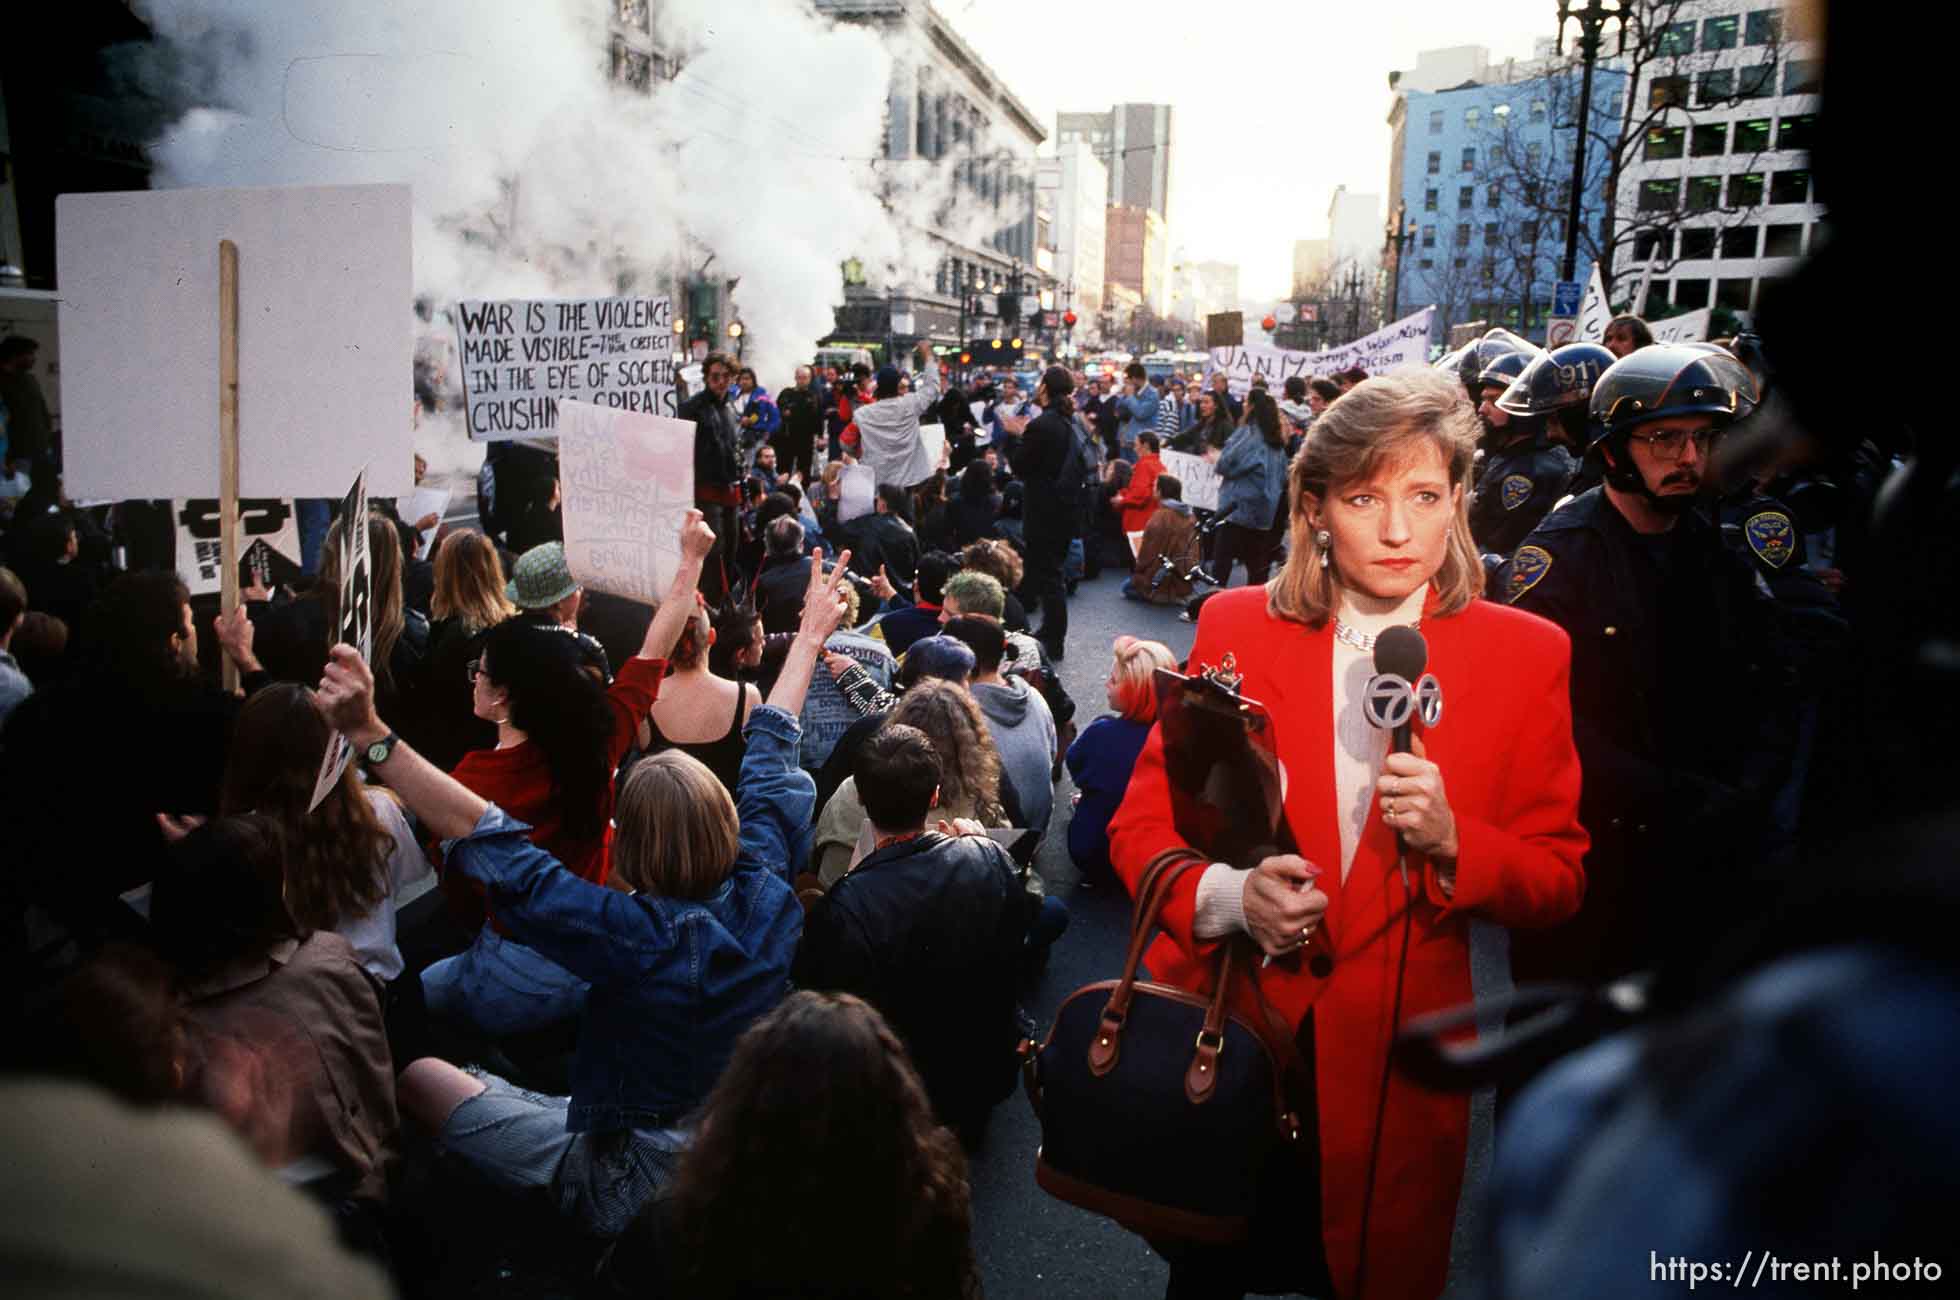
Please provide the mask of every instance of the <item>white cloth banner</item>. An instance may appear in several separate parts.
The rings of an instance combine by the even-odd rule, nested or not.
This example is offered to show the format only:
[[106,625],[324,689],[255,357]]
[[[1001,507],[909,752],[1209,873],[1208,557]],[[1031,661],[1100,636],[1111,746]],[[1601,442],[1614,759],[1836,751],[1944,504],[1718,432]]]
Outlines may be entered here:
[[566,560],[573,579],[596,590],[652,605],[667,594],[680,561],[679,532],[688,510],[694,506],[693,458],[695,427],[692,422],[567,399],[558,405],[560,477]]
[[1582,302],[1575,341],[1588,342],[1598,344],[1602,343],[1606,327],[1614,315],[1606,294],[1599,266],[1595,262]]
[[455,312],[469,436],[477,442],[546,435],[557,432],[559,404],[572,400],[659,416],[677,414],[670,298],[616,297],[573,300],[458,301]]
[[1165,451],[1161,453],[1163,472],[1178,479],[1182,488],[1182,500],[1195,508],[1214,510],[1218,508],[1219,479],[1212,464],[1199,456],[1181,452]]
[[1703,308],[1661,321],[1648,321],[1648,327],[1656,343],[1691,342],[1702,341],[1706,337],[1710,324],[1711,310]]
[[1427,307],[1347,345],[1313,353],[1255,344],[1210,349],[1207,360],[1206,378],[1219,371],[1226,372],[1231,393],[1242,398],[1249,390],[1254,376],[1264,376],[1269,389],[1277,398],[1286,379],[1296,376],[1313,378],[1360,366],[1372,375],[1389,371],[1403,364],[1428,364],[1435,308]]

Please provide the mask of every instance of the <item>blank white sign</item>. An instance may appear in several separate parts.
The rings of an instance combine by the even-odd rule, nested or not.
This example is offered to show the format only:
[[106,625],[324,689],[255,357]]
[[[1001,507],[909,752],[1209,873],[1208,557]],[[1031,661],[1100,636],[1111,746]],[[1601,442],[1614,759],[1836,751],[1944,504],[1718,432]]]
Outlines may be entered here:
[[413,487],[410,406],[413,356],[410,189],[399,184],[275,189],[190,189],[58,196],[57,223],[65,485],[73,498],[111,499],[216,496],[219,488],[219,240],[230,238],[239,248],[240,492],[247,497],[340,497],[365,464],[370,496],[405,496]]

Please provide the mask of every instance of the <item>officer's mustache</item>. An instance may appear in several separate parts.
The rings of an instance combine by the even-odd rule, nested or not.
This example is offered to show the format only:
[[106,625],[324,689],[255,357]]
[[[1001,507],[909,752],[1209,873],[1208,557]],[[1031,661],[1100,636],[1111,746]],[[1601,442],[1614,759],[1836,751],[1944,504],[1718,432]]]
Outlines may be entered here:
[[1691,488],[1698,487],[1701,481],[1701,475],[1695,471],[1677,470],[1666,475],[1660,485],[1664,487],[1675,484],[1685,485]]

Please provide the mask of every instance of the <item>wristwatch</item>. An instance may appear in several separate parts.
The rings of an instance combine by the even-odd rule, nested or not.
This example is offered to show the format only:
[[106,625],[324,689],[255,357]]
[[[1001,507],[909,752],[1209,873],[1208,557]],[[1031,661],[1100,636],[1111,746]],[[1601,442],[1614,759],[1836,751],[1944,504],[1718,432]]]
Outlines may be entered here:
[[391,731],[383,737],[370,743],[362,749],[361,754],[364,764],[369,767],[375,767],[386,761],[401,738],[395,733]]

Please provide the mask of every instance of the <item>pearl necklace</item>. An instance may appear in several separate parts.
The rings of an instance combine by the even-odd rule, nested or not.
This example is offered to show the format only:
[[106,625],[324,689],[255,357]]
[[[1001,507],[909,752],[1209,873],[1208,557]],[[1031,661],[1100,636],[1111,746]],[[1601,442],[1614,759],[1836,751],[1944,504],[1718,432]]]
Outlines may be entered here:
[[[1378,634],[1364,633],[1341,621],[1337,615],[1334,625],[1334,631],[1337,640],[1360,651],[1372,651],[1376,643]],[[1421,621],[1419,617],[1407,626],[1419,627]]]

